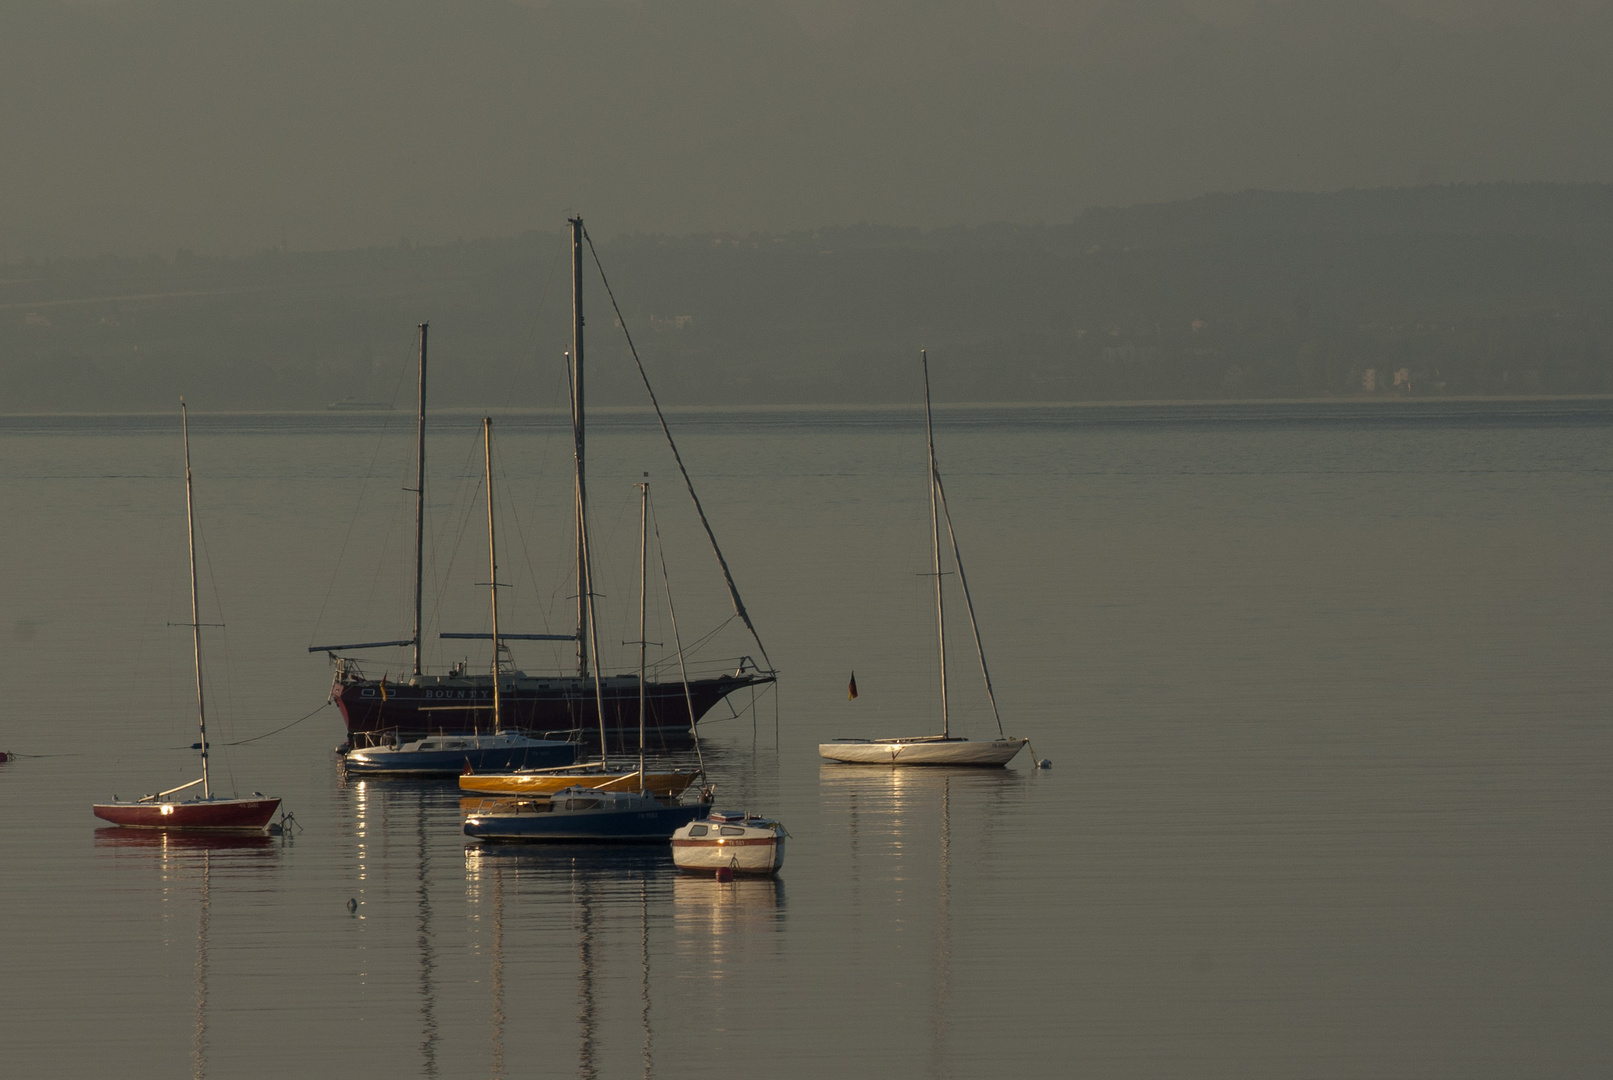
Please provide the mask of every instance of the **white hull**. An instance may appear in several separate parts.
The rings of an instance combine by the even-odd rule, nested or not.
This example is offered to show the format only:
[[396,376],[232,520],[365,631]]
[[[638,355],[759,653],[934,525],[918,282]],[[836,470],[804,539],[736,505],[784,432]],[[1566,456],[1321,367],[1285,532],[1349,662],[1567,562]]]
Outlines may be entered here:
[[786,841],[782,838],[736,843],[674,841],[673,853],[675,865],[681,870],[710,873],[729,866],[738,874],[773,874],[783,865]]
[[674,864],[681,870],[699,873],[713,873],[726,868],[739,874],[770,875],[777,872],[783,865],[787,832],[781,824],[770,819],[714,810],[707,819],[692,821],[672,834]]
[[986,741],[982,740],[927,738],[929,739],[840,740],[819,745],[820,756],[827,760],[851,764],[893,765],[969,766],[1004,767],[1029,741],[1023,738],[1006,738]]

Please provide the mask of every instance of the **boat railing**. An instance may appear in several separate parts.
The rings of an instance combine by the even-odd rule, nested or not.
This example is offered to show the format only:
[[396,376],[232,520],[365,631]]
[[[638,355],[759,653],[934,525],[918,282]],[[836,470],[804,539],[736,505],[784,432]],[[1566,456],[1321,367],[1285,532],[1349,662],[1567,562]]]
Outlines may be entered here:
[[[690,661],[686,656],[684,668],[691,680],[726,675],[739,678],[748,675],[754,677],[769,678],[777,674],[758,664],[751,656],[744,655]],[[677,658],[675,654],[646,665],[646,677],[662,682],[675,682],[681,676]],[[632,670],[612,671],[611,675],[630,675],[636,677],[636,667]]]
[[401,729],[397,727],[377,730],[352,732],[350,736],[351,750],[375,749],[385,747],[396,747],[403,742]]
[[479,800],[473,807],[462,806],[462,812],[468,816],[504,815],[510,814],[551,812],[553,808],[551,800],[546,797],[541,798],[529,796],[522,797],[496,797]]
[[[693,660],[687,658],[684,667],[691,679],[709,678],[724,675],[765,679],[773,677],[776,673],[759,664],[749,655]],[[345,655],[332,653],[336,687],[356,683],[386,680],[394,681],[400,690],[407,685],[412,677],[402,672],[383,671],[379,676],[371,676],[356,658]],[[672,655],[647,664],[646,676],[658,682],[674,682],[681,676],[676,655]],[[518,680],[556,681],[576,677],[521,671],[517,673],[505,667],[501,685],[515,686]],[[637,677],[637,668],[602,668],[600,674],[602,679],[612,680]],[[465,677],[462,669],[456,668],[443,674],[447,677]]]

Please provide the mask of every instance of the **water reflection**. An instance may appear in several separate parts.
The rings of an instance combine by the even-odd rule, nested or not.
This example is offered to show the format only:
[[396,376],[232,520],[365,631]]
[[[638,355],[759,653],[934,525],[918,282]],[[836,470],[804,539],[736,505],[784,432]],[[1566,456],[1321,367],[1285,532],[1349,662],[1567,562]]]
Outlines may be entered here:
[[226,881],[244,872],[255,877],[274,868],[285,842],[262,834],[190,833],[114,828],[96,829],[93,842],[97,855],[134,860],[147,860],[157,873],[164,898],[193,885],[196,897],[195,957],[192,966],[193,993],[190,1056],[192,1077],[199,1080],[207,1076],[210,991],[210,940],[215,873]]
[[149,855],[158,858],[157,866],[165,872],[176,871],[188,865],[201,855],[214,852],[268,853],[272,858],[260,860],[246,858],[238,860],[235,865],[247,867],[272,865],[285,840],[258,833],[241,833],[169,832],[165,830],[106,827],[95,829],[93,841],[98,852],[109,854],[126,854],[132,857]]
[[597,1075],[595,1056],[596,1012],[593,976],[595,958],[593,908],[590,875],[573,873],[572,894],[577,941],[578,985],[577,993],[579,1042],[579,1076],[585,1080],[593,1080]]
[[913,918],[904,911],[933,902],[930,955],[929,1048],[928,1074],[938,1078],[952,1075],[953,1049],[949,1043],[953,1008],[951,990],[954,957],[953,874],[960,839],[968,852],[989,851],[1009,813],[1024,797],[1028,781],[1023,773],[1007,769],[928,768],[884,768],[827,764],[820,767],[825,842],[832,842],[841,822],[850,855],[851,891],[858,896],[864,871],[891,887],[898,907],[896,922],[901,925]]
[[[442,833],[456,821],[457,786],[380,778],[344,779],[340,786],[347,790],[352,814],[354,913],[359,920],[367,920],[371,889],[379,891],[376,900],[382,900],[388,891],[384,879],[402,868],[412,894],[412,935],[415,947],[416,1014],[418,1018],[418,1049],[421,1073],[429,1078],[441,1075],[439,1057],[442,1041],[438,1018],[438,951],[434,909],[435,873],[434,846],[441,842]],[[399,852],[407,852],[403,868],[396,862]]]
[[820,791],[827,822],[844,815],[847,820],[847,840],[855,857],[865,841],[883,849],[881,857],[899,853],[906,844],[940,834],[943,812],[950,813],[951,798],[965,800],[972,827],[977,825],[986,839],[995,834],[1007,811],[1023,800],[1029,782],[1024,773],[1013,769],[928,767],[920,768],[892,768],[824,763],[820,767]]
[[640,880],[641,1004],[641,1023],[645,1034],[642,1053],[643,1077],[647,1080],[653,1073],[653,1059],[654,1039],[651,1021],[649,914],[648,895],[648,882]]
[[651,971],[653,912],[665,908],[669,884],[675,875],[667,845],[470,845],[464,847],[467,895],[474,905],[486,904],[490,926],[489,981],[493,993],[492,1076],[503,1074],[505,994],[531,988],[508,986],[505,977],[506,906],[512,897],[547,903],[562,897],[569,905],[570,946],[575,972],[574,1005],[577,1075],[588,1080],[617,1073],[612,1052],[626,1041],[606,1035],[606,1014],[621,1016],[619,1002],[612,1002],[608,988],[622,984],[601,974],[613,968],[613,946],[624,939],[623,929],[632,926],[639,972],[637,1007],[642,1075],[653,1076],[655,1041]]
[[941,778],[938,883],[937,891],[935,996],[931,1016],[931,1074],[938,1077],[950,1075],[950,1054],[947,1042],[951,967],[951,801],[950,792],[953,776],[946,775]]
[[504,1002],[504,874],[502,866],[494,866],[491,872],[492,920],[490,958],[490,1007],[491,1029],[490,1076],[499,1077],[504,1074],[504,1025],[505,1021]]
[[422,1068],[426,1077],[438,1076],[437,1052],[438,1038],[434,981],[434,959],[430,878],[431,863],[426,806],[423,799],[416,804],[416,843],[418,856],[416,921],[420,971],[419,976],[421,1028],[422,1033],[421,1048]]
[[679,875],[673,880],[674,913],[680,931],[697,933],[710,939],[714,956],[720,956],[724,941],[737,932],[779,932],[784,922],[785,881],[777,877],[736,877],[730,882],[720,882],[710,875]]
[[[681,875],[672,864],[670,845],[468,845],[459,831],[460,801],[457,787],[364,779],[345,788],[352,842],[348,858],[361,933],[389,937],[380,950],[413,962],[392,984],[392,1021],[406,1026],[398,1049],[413,1047],[414,1068],[427,1077],[464,1073],[465,1038],[495,1078],[538,1056],[548,1069],[591,1079],[629,1075],[653,1076],[668,1044],[662,1016],[671,994],[683,994],[689,968],[720,982],[752,960],[744,950],[781,953],[785,887],[778,879],[744,879],[729,883]],[[447,947],[461,926],[469,926],[474,944],[469,951]],[[460,862],[460,872],[444,879],[445,858]],[[366,970],[360,977],[377,987],[378,971]]]

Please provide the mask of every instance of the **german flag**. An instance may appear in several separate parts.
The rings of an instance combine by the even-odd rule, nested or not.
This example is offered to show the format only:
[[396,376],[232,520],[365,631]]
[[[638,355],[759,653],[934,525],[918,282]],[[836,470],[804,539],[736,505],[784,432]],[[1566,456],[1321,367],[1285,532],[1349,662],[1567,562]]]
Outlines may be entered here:
[[848,690],[848,700],[853,700],[858,697],[858,693],[854,670],[851,674]]

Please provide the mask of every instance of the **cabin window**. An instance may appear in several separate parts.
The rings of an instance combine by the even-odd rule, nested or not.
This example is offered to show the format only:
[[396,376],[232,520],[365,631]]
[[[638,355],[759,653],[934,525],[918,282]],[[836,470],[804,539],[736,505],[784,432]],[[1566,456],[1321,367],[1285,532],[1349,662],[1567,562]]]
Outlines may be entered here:
[[743,836],[745,831],[744,828],[737,826],[731,826],[725,825],[720,828],[720,834],[724,836]]
[[706,836],[709,830],[707,826],[703,825],[693,825],[690,830],[690,837]]
[[436,743],[427,742],[423,742],[419,745],[421,750],[433,750],[437,748]]

